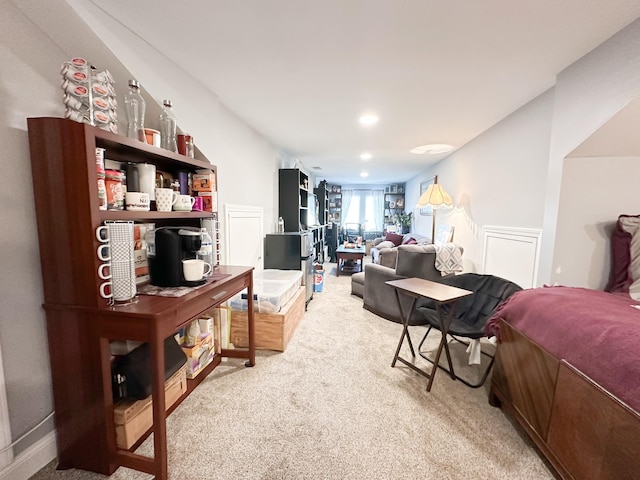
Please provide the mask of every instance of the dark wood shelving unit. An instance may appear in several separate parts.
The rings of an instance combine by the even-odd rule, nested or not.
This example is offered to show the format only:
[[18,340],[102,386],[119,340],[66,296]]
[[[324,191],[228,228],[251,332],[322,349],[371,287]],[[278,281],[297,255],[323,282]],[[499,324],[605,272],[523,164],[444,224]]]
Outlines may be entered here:
[[[28,127],[38,231],[52,380],[59,469],[75,468],[111,475],[120,465],[149,473],[159,480],[167,479],[167,445],[166,416],[226,357],[246,358],[248,367],[255,363],[255,348],[253,310],[248,311],[249,349],[223,350],[204,371],[187,383],[187,391],[170,409],[166,410],[164,390],[164,340],[205,312],[246,289],[249,297],[253,296],[252,267],[216,266],[215,272],[226,276],[179,297],[138,295],[135,303],[113,307],[98,293],[101,280],[96,272],[101,263],[96,254],[99,243],[94,232],[106,220],[152,221],[156,226],[171,225],[200,226],[200,219],[213,217],[215,212],[100,211],[98,205],[95,147],[106,148],[107,158],[120,162],[151,163],[161,170],[173,173],[209,169],[217,173],[216,168],[205,159],[193,159],[87,125],[60,118],[28,118]],[[128,451],[116,447],[111,376],[111,357],[109,345],[111,340],[130,340],[150,343],[151,356],[150,367],[153,402],[153,427]],[[150,433],[154,433],[154,457],[136,455],[133,451]]]

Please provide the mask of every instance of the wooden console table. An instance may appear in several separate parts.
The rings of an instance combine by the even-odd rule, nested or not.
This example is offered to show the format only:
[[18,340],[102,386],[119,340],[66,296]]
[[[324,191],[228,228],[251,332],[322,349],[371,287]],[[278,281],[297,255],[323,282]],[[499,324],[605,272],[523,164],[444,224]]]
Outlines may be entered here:
[[[157,480],[166,480],[168,475],[166,418],[221,361],[222,357],[247,358],[246,366],[255,365],[255,342],[253,310],[248,311],[249,348],[223,350],[196,378],[187,381],[187,392],[166,412],[164,389],[164,340],[206,311],[224,302],[240,291],[247,289],[248,299],[253,297],[252,267],[217,266],[214,272],[230,275],[180,297],[170,297],[139,295],[137,302],[126,306],[92,308],[88,307],[44,304],[48,319],[63,328],[49,329],[50,340],[59,342],[60,350],[51,352],[53,364],[60,368],[63,362],[54,360],[69,354],[69,350],[81,349],[88,358],[87,365],[76,365],[76,372],[70,372],[64,385],[54,384],[54,390],[65,389],[72,398],[56,405],[56,420],[59,469],[76,468],[94,471],[109,475],[121,466],[153,474]],[[109,341],[130,340],[150,343],[153,405],[153,426],[129,451],[116,448]],[[150,433],[154,433],[154,458],[132,453]],[[90,375],[92,357],[100,364],[101,375]],[[83,341],[71,341],[79,333]],[[64,394],[58,390],[54,395]]]

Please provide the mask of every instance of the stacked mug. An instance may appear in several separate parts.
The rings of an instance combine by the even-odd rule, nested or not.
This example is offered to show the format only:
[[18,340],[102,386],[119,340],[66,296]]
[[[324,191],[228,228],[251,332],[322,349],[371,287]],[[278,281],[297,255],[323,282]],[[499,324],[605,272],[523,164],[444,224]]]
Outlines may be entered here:
[[103,263],[98,268],[98,276],[105,281],[99,287],[100,295],[111,303],[131,303],[137,294],[134,253],[134,223],[127,221],[113,221],[97,228],[96,237],[100,243],[96,254]]

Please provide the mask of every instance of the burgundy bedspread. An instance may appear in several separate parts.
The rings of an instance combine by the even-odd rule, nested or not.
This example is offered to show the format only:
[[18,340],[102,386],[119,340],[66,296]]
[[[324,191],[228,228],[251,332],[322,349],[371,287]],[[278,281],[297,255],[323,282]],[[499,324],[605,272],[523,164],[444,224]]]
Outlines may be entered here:
[[494,335],[500,340],[499,326],[501,318],[560,360],[565,360],[635,410],[640,412],[640,310],[635,307],[640,305],[627,295],[609,293],[581,288],[556,286],[524,290],[516,293],[502,304],[486,325],[485,332],[490,336]]

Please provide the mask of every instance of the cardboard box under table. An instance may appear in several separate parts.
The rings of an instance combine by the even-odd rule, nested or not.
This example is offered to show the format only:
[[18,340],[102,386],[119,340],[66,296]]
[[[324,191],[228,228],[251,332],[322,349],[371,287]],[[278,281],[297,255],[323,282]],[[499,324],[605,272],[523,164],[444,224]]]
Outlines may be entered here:
[[[119,448],[129,449],[135,444],[146,431],[150,429],[153,424],[152,411],[152,395],[142,400],[123,401],[114,406],[114,419],[116,434],[116,443]],[[165,407],[168,409],[186,392],[187,388],[186,369],[186,364],[165,382]]]
[[[254,281],[254,312],[255,340],[257,349],[284,351],[293,336],[305,310],[305,286],[300,286],[301,280],[301,271],[288,270],[265,270],[256,274]],[[232,299],[231,304],[231,342],[238,347],[248,347],[248,340],[246,300]]]

